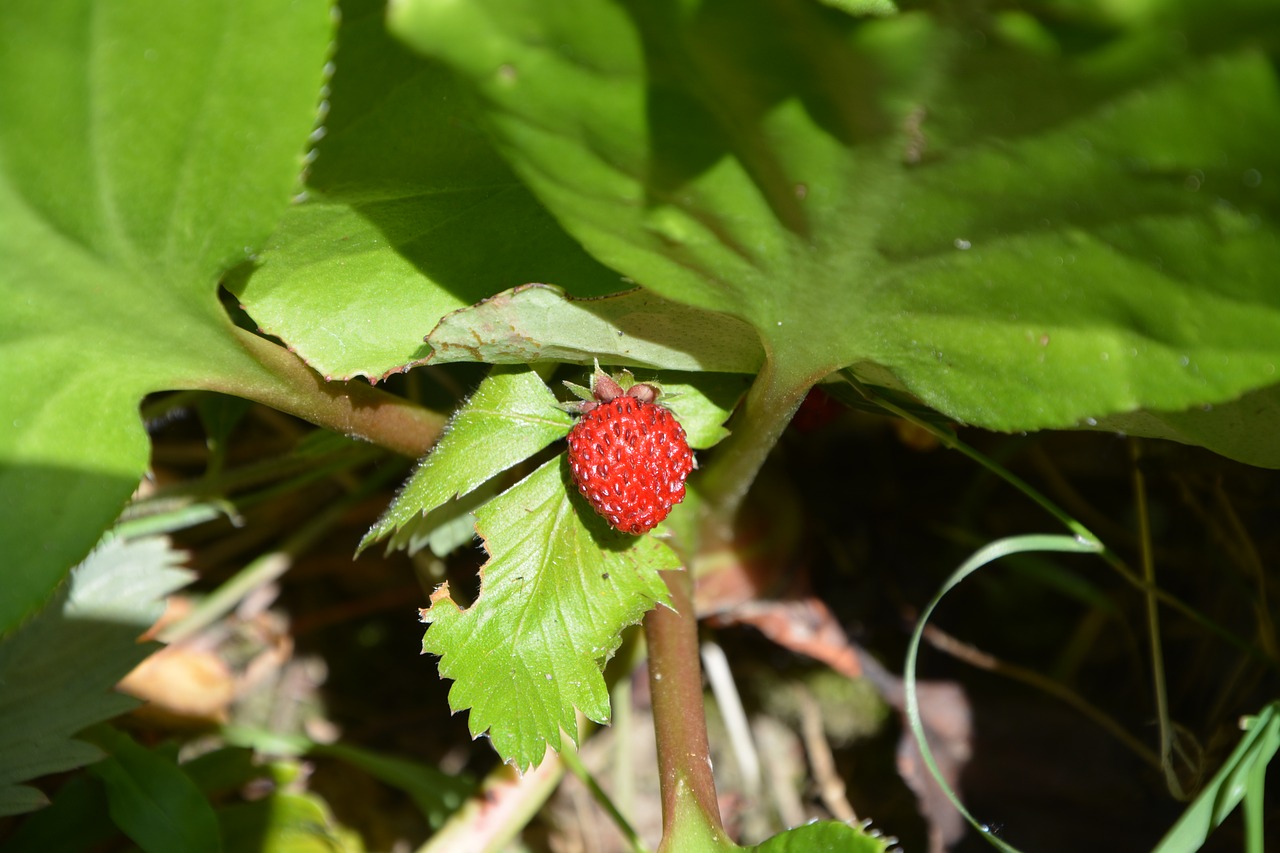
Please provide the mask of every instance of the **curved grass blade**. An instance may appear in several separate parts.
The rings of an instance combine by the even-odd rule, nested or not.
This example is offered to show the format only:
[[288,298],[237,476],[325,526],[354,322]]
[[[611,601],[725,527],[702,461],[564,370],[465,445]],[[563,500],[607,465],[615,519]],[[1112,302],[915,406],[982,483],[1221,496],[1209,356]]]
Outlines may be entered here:
[[979,569],[1003,557],[1026,552],[1101,553],[1103,546],[1095,540],[1061,535],[1032,534],[1001,539],[984,546],[967,559],[947,580],[939,591],[922,612],[908,646],[904,672],[904,683],[908,723],[927,767],[942,790],[955,807],[975,829],[992,845],[1005,853],[1020,853],[1016,848],[994,835],[991,828],[977,820],[965,807],[954,790],[945,781],[926,740],[916,687],[916,665],[924,629],[931,615],[946,594]]

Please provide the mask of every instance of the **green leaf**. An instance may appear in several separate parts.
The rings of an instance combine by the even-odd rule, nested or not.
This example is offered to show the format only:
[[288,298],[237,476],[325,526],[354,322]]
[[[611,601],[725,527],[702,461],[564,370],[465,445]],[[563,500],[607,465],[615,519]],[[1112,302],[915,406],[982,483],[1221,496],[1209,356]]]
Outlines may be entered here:
[[557,400],[535,372],[525,367],[495,367],[453,419],[446,434],[419,467],[385,513],[360,542],[360,551],[415,519],[435,509],[455,497],[464,496],[483,483],[520,462],[568,433],[574,420],[556,405]]
[[549,361],[591,364],[596,359],[619,365],[667,369],[755,373],[763,362],[763,354],[752,328],[730,315],[684,306],[638,288],[603,298],[575,299],[551,285],[531,284],[512,289],[445,316],[425,339],[432,350],[427,362],[478,361],[493,363],[530,363]]
[[[1088,416],[1146,408],[1176,410],[1193,403],[1223,402],[1276,380],[1275,334],[1280,315],[1274,284],[1259,272],[1280,260],[1268,191],[1250,193],[1243,175],[1273,157],[1250,136],[1280,132],[1274,76],[1263,58],[1248,53],[1201,61],[1158,83],[1112,99],[1090,114],[1015,144],[1016,165],[996,149],[974,150],[934,168],[903,195],[904,206],[930,208],[900,222],[881,251],[916,255],[893,280],[922,283],[893,295],[892,305],[911,319],[902,327],[914,347],[931,346],[917,373],[899,369],[898,375],[929,404],[967,420],[1007,430],[1031,426],[1068,426]],[[980,392],[997,388],[969,376],[982,372],[1021,392],[1024,413],[987,411]],[[935,373],[959,371],[965,383],[921,394],[919,376],[926,366]],[[1229,116],[1244,116],[1250,138],[1238,142],[1210,130]],[[982,299],[957,292],[954,282],[974,282]],[[951,233],[958,247],[939,245],[938,235]],[[986,354],[978,346],[984,340],[996,345]],[[1051,224],[1030,222],[1039,213]]]
[[13,1],[0,5],[0,78],[24,83],[0,88],[0,299],[7,307],[0,337],[0,532],[6,558],[0,632],[34,610],[71,565],[82,559],[131,494],[147,464],[148,443],[136,410],[141,397],[157,389],[214,385],[264,387],[276,382],[242,346],[216,297],[216,280],[225,270],[243,261],[266,239],[297,181],[303,145],[312,125],[332,23],[325,0],[283,4],[266,0],[200,0],[186,4]]
[[[1069,426],[1115,413],[1222,403],[1275,382],[1280,361],[1280,296],[1268,271],[1280,264],[1280,197],[1270,176],[1280,173],[1280,104],[1273,67],[1241,37],[1206,56],[1178,49],[1178,23],[1156,22],[1082,46],[1069,38],[1072,21],[1002,18],[978,37],[968,16],[920,12],[860,21],[808,0],[767,3],[546,4],[527,0],[404,0],[391,6],[391,28],[411,45],[451,66],[479,97],[501,151],[543,202],[596,257],[656,294],[703,309],[728,311],[755,328],[772,360],[771,394],[784,401],[832,369],[855,364],[884,368],[919,399],[957,420],[1007,431]],[[1275,28],[1280,8],[1254,22]]]
[[[438,557],[444,557],[475,539],[475,510],[501,491],[501,477],[496,477],[471,491],[466,496],[448,501],[422,514],[408,514],[407,519],[388,537],[387,552],[405,550],[410,556],[427,547]],[[397,513],[411,513],[410,507],[397,507]]]
[[834,821],[823,821],[808,824],[785,831],[756,846],[744,849],[761,853],[885,853],[893,841],[865,828]]
[[146,853],[169,853],[180,850],[192,853],[217,853],[223,849],[214,810],[193,781],[169,758],[140,746],[127,735],[103,725],[91,732],[91,739],[108,753],[109,757],[92,768],[91,772],[104,783],[111,817],[118,827]]
[[1098,419],[1096,424],[1085,423],[1088,428],[1126,434],[1168,439],[1186,444],[1207,447],[1229,458],[1269,468],[1280,468],[1280,431],[1259,429],[1259,425],[1280,423],[1280,385],[1251,392],[1232,402],[1175,412],[1146,410]]
[[577,739],[576,710],[600,724],[609,720],[608,695],[600,668],[618,647],[620,631],[669,596],[659,571],[680,566],[673,552],[654,536],[633,537],[610,530],[571,487],[563,457],[556,457],[477,511],[477,528],[491,557],[482,569],[480,593],[473,605],[462,610],[446,583],[437,590],[422,618],[431,624],[422,643],[424,652],[440,655],[440,676],[456,681],[449,693],[453,710],[470,709],[469,726],[474,736],[487,732],[500,756],[522,769],[540,763],[548,746],[558,748],[562,732]]
[[466,95],[441,68],[410,53],[385,33],[385,2],[362,0],[344,3],[324,131],[308,181],[308,201],[290,210],[253,272],[228,282],[258,324],[281,338],[327,379],[363,376],[376,380],[425,359],[429,352],[422,338],[447,314],[507,288],[533,281],[553,281],[579,295],[601,295],[622,287],[620,276],[597,263],[569,238],[498,157],[474,121]]
[[71,572],[71,577],[44,609],[0,641],[0,815],[23,812],[44,804],[43,794],[15,783],[78,767],[103,757],[100,750],[72,737],[85,727],[114,717],[139,704],[111,688],[158,646],[138,643],[138,638],[162,615],[164,597],[191,580],[188,572],[175,568],[183,556],[171,549],[167,539],[158,537],[129,541],[110,539]]

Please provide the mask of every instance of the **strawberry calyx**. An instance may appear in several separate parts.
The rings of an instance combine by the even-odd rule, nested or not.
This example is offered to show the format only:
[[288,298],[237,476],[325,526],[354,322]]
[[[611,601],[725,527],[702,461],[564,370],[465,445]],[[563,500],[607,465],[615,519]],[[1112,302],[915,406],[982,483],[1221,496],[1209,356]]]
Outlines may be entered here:
[[622,396],[628,396],[645,403],[654,403],[661,394],[661,388],[653,383],[638,383],[630,372],[624,369],[615,377],[604,372],[596,359],[591,389],[566,381],[562,383],[580,400],[559,404],[560,408],[570,413],[579,415],[588,413],[602,403],[610,402]]

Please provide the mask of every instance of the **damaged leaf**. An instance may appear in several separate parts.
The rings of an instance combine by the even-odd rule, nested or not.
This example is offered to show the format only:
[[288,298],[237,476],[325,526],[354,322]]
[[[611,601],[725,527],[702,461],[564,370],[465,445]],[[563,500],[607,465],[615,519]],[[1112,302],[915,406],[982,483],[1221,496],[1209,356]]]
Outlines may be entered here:
[[424,340],[433,350],[427,362],[476,361],[494,363],[532,363],[548,361],[590,364],[596,358],[616,365],[674,370],[755,373],[763,362],[763,352],[753,328],[728,314],[704,310],[673,302],[641,289],[590,299],[574,299],[560,288],[543,284],[529,284],[509,290],[445,316]]

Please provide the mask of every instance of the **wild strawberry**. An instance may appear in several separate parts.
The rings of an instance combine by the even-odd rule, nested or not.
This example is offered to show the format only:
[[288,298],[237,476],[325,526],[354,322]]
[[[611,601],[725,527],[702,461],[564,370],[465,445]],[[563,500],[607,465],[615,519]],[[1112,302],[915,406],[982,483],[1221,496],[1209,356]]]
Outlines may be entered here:
[[617,382],[597,368],[593,381],[593,398],[573,407],[582,414],[568,436],[568,459],[576,486],[593,508],[617,530],[636,535],[649,531],[666,517],[673,505],[684,500],[686,479],[695,463],[683,429],[669,410],[655,402],[659,390],[650,384],[634,384],[625,392]]

